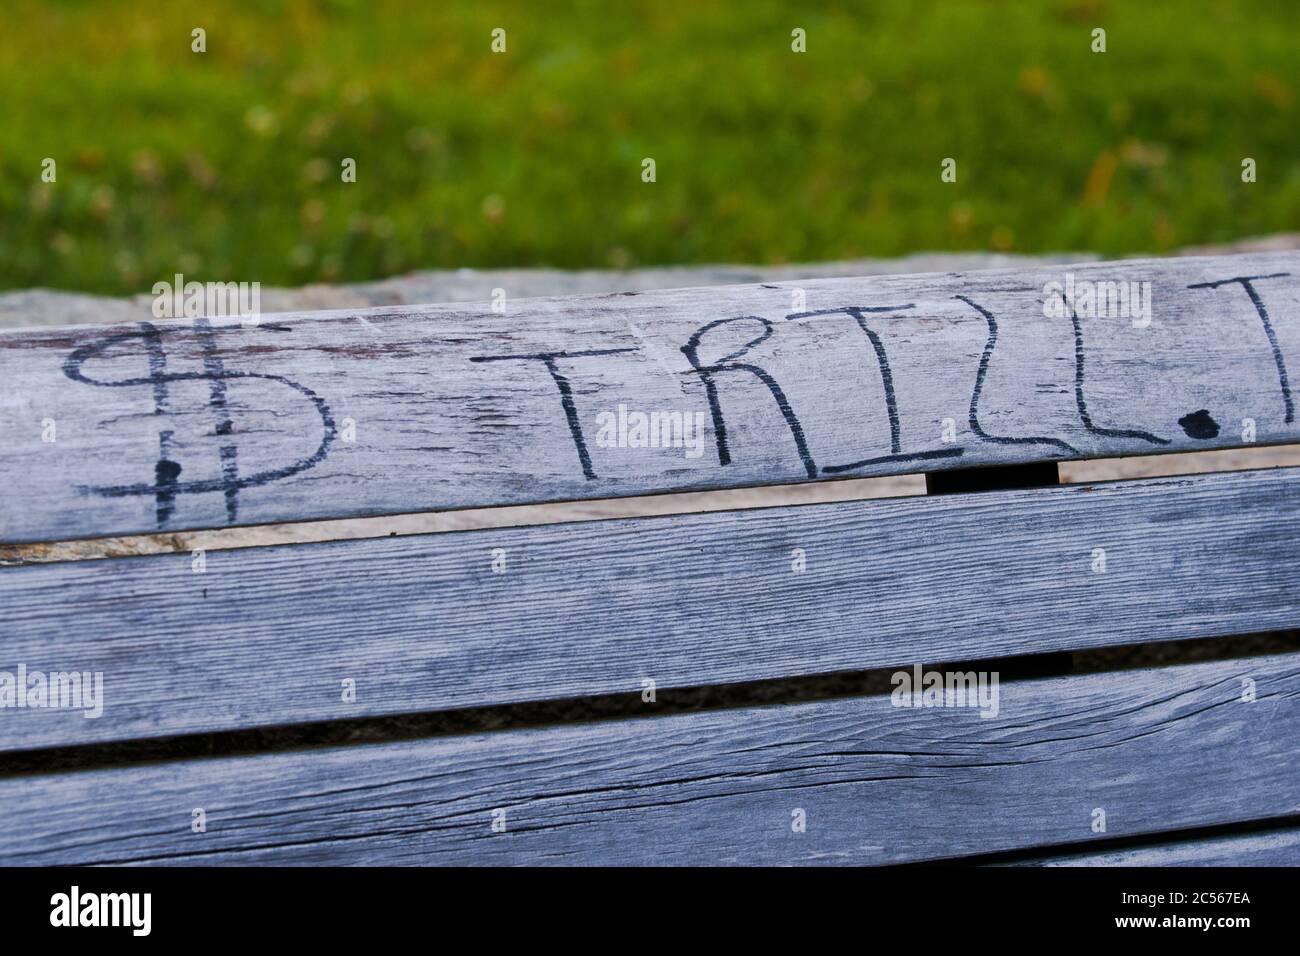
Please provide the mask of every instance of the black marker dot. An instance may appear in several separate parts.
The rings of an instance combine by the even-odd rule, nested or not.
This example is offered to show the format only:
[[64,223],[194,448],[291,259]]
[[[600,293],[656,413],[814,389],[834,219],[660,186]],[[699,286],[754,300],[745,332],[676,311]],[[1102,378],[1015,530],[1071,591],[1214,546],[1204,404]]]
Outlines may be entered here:
[[1203,409],[1187,414],[1179,420],[1179,424],[1188,436],[1197,439],[1205,440],[1212,439],[1218,436],[1220,429],[1219,425],[1210,415],[1207,409]]
[[157,485],[163,485],[174,484],[181,473],[182,467],[179,463],[165,459],[157,461],[155,470]]

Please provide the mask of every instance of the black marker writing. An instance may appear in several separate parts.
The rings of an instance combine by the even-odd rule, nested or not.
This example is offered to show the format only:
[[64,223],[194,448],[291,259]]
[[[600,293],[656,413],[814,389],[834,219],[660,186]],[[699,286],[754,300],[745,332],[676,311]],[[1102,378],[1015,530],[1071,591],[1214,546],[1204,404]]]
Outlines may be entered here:
[[1107,437],[1132,438],[1160,445],[1170,444],[1170,440],[1159,437],[1145,431],[1134,429],[1115,429],[1094,425],[1087,408],[1084,392],[1085,372],[1085,353],[1081,322],[1073,305],[1070,311],[1074,340],[1075,372],[1074,387],[1077,411],[1082,422],[1088,431]]
[[[738,316],[715,320],[698,329],[681,349],[704,383],[708,402],[713,421],[716,446],[720,464],[726,466],[731,462],[725,421],[718,396],[715,375],[727,371],[742,371],[751,374],[764,384],[772,395],[793,437],[800,459],[809,478],[817,477],[817,467],[809,451],[802,427],[784,392],[774,378],[762,368],[754,364],[737,362],[736,360],[767,340],[774,330],[771,321],[755,316]],[[762,329],[758,336],[718,361],[707,365],[702,365],[698,355],[701,339],[712,330],[736,322],[757,322]]]
[[998,327],[993,314],[964,295],[957,295],[953,297],[964,302],[981,315],[986,322],[988,334],[978,367],[969,407],[969,426],[974,434],[981,439],[998,444],[1048,444],[1059,448],[1068,454],[1077,454],[1076,449],[1062,440],[1050,437],[1011,437],[991,435],[984,430],[979,421],[979,406],[983,387],[991,358],[996,346],[998,335]]
[[[210,406],[215,416],[214,433],[219,436],[232,435],[233,425],[228,413],[224,364],[216,348],[215,334],[207,318],[198,318],[195,323],[203,347],[205,368],[210,375]],[[237,515],[238,476],[237,457],[237,445],[230,443],[221,446],[220,452],[224,496],[229,524],[233,523]]]
[[820,469],[822,474],[835,474],[875,465],[908,461],[960,456],[964,453],[962,448],[942,449],[903,455],[901,426],[893,380],[893,375],[882,338],[867,324],[867,313],[880,314],[914,309],[913,302],[901,305],[873,307],[852,306],[788,314],[787,321],[838,314],[849,315],[868,339],[873,349],[881,376],[891,443],[889,455],[863,459],[846,464],[825,466]]
[[1274,273],[1265,275],[1245,276],[1188,285],[1189,289],[1216,289],[1221,286],[1232,283],[1240,283],[1251,301],[1262,324],[1271,348],[1284,405],[1286,424],[1293,423],[1295,418],[1294,402],[1290,387],[1286,363],[1267,309],[1253,283],[1257,281],[1284,277],[1288,277],[1291,273]]
[[[173,434],[169,429],[159,431],[159,455],[155,464],[153,481],[119,486],[85,487],[81,490],[109,497],[145,495],[154,496],[157,527],[164,529],[173,513],[178,495],[221,492],[225,497],[228,522],[233,524],[237,515],[238,491],[286,478],[313,467],[324,459],[337,431],[328,405],[313,390],[282,376],[227,369],[216,354],[213,328],[201,319],[199,328],[204,352],[204,372],[169,372],[162,334],[152,323],[139,322],[139,330],[113,335],[93,344],[77,348],[64,360],[63,371],[70,380],[97,387],[118,388],[150,387],[157,416],[171,413],[170,383],[204,380],[209,383],[209,406],[214,413],[217,435],[231,435],[235,432],[226,407],[226,382],[256,380],[274,382],[297,392],[311,402],[321,421],[323,435],[315,452],[284,467],[241,476],[235,467],[236,453],[233,441],[221,446],[221,478],[181,481],[182,465],[171,458]],[[109,381],[91,378],[82,371],[85,362],[101,356],[114,345],[141,341],[148,359],[149,375]],[[168,334],[181,334],[182,330],[174,330]]]
[[585,441],[568,378],[559,369],[556,360],[607,355],[634,352],[635,348],[618,348],[597,350],[548,352],[516,355],[484,356],[471,357],[470,362],[521,361],[539,361],[543,363],[556,386],[584,476],[588,481],[597,478]]

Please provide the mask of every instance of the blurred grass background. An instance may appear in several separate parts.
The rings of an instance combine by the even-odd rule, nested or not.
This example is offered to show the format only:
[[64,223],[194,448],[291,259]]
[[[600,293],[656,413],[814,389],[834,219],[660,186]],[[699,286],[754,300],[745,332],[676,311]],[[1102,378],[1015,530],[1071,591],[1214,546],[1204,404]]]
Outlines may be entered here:
[[[875,0],[863,3],[693,2],[430,2],[426,0],[167,0],[6,0],[0,46],[0,288],[43,286],[108,293],[139,292],[170,275],[282,285],[363,280],[421,268],[547,265],[597,268],[670,263],[810,261],[937,250],[1149,252],[1300,228],[1300,8],[1270,0],[1041,0]],[[940,182],[942,158],[958,159],[958,182]],[[1106,28],[1108,53],[1090,52],[1092,28]],[[1241,183],[1242,158],[1258,161],[1258,183]],[[507,53],[490,52],[491,30],[507,30]],[[193,28],[206,29],[207,53],[190,52]],[[39,180],[44,157],[57,160],[57,182]],[[642,158],[656,159],[657,182],[641,182]],[[807,53],[790,52],[794,27],[807,32]],[[357,182],[340,181],[343,158],[356,159]]]

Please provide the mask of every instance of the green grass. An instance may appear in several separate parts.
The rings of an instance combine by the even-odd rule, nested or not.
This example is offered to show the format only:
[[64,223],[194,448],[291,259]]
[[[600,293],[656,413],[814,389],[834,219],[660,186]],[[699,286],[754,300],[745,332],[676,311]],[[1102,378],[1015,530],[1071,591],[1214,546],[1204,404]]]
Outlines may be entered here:
[[[946,249],[1083,250],[1129,255],[1300,227],[1300,16],[1276,0],[1056,2],[887,0],[834,4],[671,2],[438,2],[434,0],[214,0],[208,3],[69,0],[8,0],[0,41],[0,288],[47,286],[113,293],[137,292],[179,270],[191,278],[290,283],[361,280],[419,268],[514,266],[598,267],[719,261],[788,262]],[[1108,53],[1090,52],[1090,30],[1107,29]],[[507,29],[507,53],[489,52],[492,28]],[[1242,158],[1258,161],[1258,183],[1240,182]],[[206,28],[208,53],[190,52],[192,28]],[[959,161],[956,184],[939,181],[944,157]],[[792,28],[807,30],[808,53],[790,52]],[[357,183],[339,180],[344,157],[357,160]],[[57,182],[39,181],[44,157],[57,160]],[[656,159],[657,182],[641,182],[642,158]]]

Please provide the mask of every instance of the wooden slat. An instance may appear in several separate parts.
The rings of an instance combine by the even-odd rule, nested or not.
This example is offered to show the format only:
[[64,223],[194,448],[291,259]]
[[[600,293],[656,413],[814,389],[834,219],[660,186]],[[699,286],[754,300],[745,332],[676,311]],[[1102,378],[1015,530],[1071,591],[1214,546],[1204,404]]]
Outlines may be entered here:
[[[126,862],[328,864],[518,863],[565,864],[885,863],[965,855],[1091,840],[1097,808],[1104,810],[1107,838],[1292,813],[1300,771],[1300,658],[1282,656],[1181,667],[1002,684],[998,717],[983,719],[975,709],[896,709],[889,696],[471,735],[413,742],[183,762],[0,781],[0,860],[7,864],[118,863]],[[191,832],[196,807],[206,814],[206,833]],[[505,810],[505,833],[493,833],[493,810]],[[1255,701],[1241,701],[1246,677],[1254,681]],[[805,811],[806,833],[794,832],[795,810]]]
[[[1043,857],[1020,861],[1013,865],[1055,867],[1076,866],[1300,866],[1300,828],[1282,827],[1241,834],[1176,840],[1149,845],[1107,851]],[[1294,778],[1288,784],[1294,788],[1297,782]]]
[[[74,710],[9,709],[0,720],[0,750],[602,694],[639,694],[646,678],[663,688],[1300,627],[1300,473],[1287,469],[1173,479],[431,535],[209,553],[205,573],[193,573],[190,554],[21,567],[0,571],[0,661],[34,671],[104,672],[104,716],[87,720]],[[356,681],[356,702],[342,701],[342,680]],[[505,572],[491,571],[495,549],[504,550]],[[1106,572],[1093,571],[1097,548],[1105,550]],[[803,550],[806,571],[793,571],[795,549]]]
[[[0,541],[19,542],[766,484],[1066,458],[1140,454],[1240,445],[1248,418],[1260,444],[1300,441],[1291,380],[1300,368],[1300,256],[1283,254],[1106,263],[1023,271],[845,279],[605,296],[508,301],[499,314],[486,304],[274,316],[249,329],[230,318],[0,334]],[[700,415],[708,432],[696,458],[681,448],[603,447],[599,416],[631,411]],[[1150,282],[1151,322],[1097,316],[1043,313],[1069,270],[1074,282]]]

